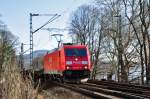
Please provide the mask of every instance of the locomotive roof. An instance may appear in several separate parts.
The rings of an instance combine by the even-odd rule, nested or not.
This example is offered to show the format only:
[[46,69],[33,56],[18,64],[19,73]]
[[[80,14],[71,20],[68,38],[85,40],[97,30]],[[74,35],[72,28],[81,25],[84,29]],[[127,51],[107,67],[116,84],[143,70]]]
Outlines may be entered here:
[[67,48],[82,48],[87,46],[84,45],[65,45],[62,47]]
[[49,51],[48,53],[51,53],[55,51],[59,50],[63,48],[85,48],[87,46],[85,45],[64,45],[59,48],[55,48]]

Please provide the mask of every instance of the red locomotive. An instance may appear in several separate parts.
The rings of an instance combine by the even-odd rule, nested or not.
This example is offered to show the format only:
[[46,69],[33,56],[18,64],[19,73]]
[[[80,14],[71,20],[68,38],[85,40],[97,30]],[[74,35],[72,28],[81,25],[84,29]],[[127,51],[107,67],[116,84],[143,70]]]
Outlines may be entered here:
[[88,48],[84,45],[63,45],[63,46],[55,50],[50,53],[46,53],[48,54],[44,56],[44,74],[50,74],[59,75],[59,77],[64,78],[62,79],[77,80],[82,79],[89,78],[91,69],[90,54]]

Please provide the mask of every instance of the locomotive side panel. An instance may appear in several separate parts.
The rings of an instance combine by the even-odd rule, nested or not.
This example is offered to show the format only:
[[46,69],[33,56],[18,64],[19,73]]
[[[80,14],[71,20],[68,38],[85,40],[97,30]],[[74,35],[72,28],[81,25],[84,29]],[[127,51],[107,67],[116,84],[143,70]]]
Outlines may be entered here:
[[63,46],[60,50],[60,68],[62,72],[66,69],[65,58],[64,49]]

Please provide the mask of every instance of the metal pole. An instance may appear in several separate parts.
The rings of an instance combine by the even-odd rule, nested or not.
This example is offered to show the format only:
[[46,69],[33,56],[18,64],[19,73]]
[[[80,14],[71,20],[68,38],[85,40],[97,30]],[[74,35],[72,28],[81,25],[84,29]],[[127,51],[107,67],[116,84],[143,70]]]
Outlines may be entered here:
[[[32,65],[33,55],[33,38],[32,25],[32,13],[30,13],[30,67],[32,67],[33,63]],[[33,68],[34,70],[34,67]]]
[[121,30],[121,24],[120,19],[121,21],[121,17],[122,16],[118,15],[118,22],[117,22],[119,26],[118,27],[118,62],[119,74],[119,78],[120,76],[119,81],[121,80],[122,82],[122,45],[121,47],[122,43]]
[[[31,66],[34,72],[35,67],[34,67],[32,62],[33,60],[33,34],[41,29],[45,26],[53,21],[59,17],[61,16],[57,14],[34,14],[30,13],[30,68]],[[32,17],[35,16],[46,16],[44,15],[49,16],[47,15],[52,16],[54,16],[49,20],[45,23],[45,24],[41,26],[37,29],[34,31],[33,32],[32,23]]]
[[21,60],[21,68],[22,70],[24,66],[24,62],[23,53],[23,43],[21,43],[21,58],[20,56]]

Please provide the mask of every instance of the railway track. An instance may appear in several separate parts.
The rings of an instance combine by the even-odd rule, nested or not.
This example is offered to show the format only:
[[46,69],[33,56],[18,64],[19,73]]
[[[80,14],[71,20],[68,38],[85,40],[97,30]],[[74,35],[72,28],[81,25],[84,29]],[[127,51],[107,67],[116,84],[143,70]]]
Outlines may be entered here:
[[[92,98],[96,98],[101,99],[101,98],[110,99],[123,99],[121,98],[126,99],[149,99],[150,97],[150,93],[149,95],[150,91],[149,88],[148,88],[144,86],[143,87],[141,86],[139,87],[126,84],[126,86],[118,83],[105,81],[90,81],[90,80],[86,83],[77,84],[65,83],[61,83],[53,81],[51,82],[57,84],[58,86],[73,90],[74,91],[85,95]],[[51,83],[49,83],[49,84],[45,86],[48,88],[47,86]]]
[[150,98],[150,86],[137,85],[122,83],[113,82],[107,81],[95,81],[89,80],[88,83],[91,84],[95,84],[99,87],[106,88],[107,89],[116,90],[124,92],[126,92],[134,94],[141,94],[139,95],[143,96],[141,95],[146,96],[149,98]]
[[113,85],[111,84],[116,85],[128,87],[139,88],[147,90],[150,90],[150,86],[142,85],[138,85],[125,83],[120,83],[112,81],[106,81],[108,80],[104,81],[92,80],[88,80],[89,83],[94,83],[99,84],[106,83],[110,85]]
[[65,83],[67,84],[57,83],[59,85],[63,87],[68,88],[72,90],[83,94],[89,96],[93,98],[99,98],[114,99],[123,99],[121,98],[130,99],[148,99],[150,98],[149,96],[138,93],[135,93],[128,90],[129,92],[121,90],[123,91],[121,91],[117,89],[111,89],[107,86],[94,84],[90,83],[78,84],[71,84]]
[[116,97],[115,95],[111,95],[105,94],[101,92],[95,91],[97,90],[94,91],[87,88],[84,88],[80,86],[83,84],[76,84],[78,85],[74,84],[65,84],[57,83],[59,86],[67,88],[72,90],[83,94],[92,98],[96,98],[101,99],[101,98],[110,99],[121,99],[121,97]]
[[101,92],[109,95],[112,95],[123,98],[127,99],[125,98],[130,99],[141,99],[150,98],[146,95],[140,94],[141,93],[137,93],[131,92],[134,90],[130,91],[132,90],[124,91],[125,89],[120,90],[122,91],[118,90],[118,88],[115,88],[115,85],[114,88],[110,88],[109,86],[99,85],[89,83],[85,83],[84,85],[81,86],[87,88],[90,90]]

